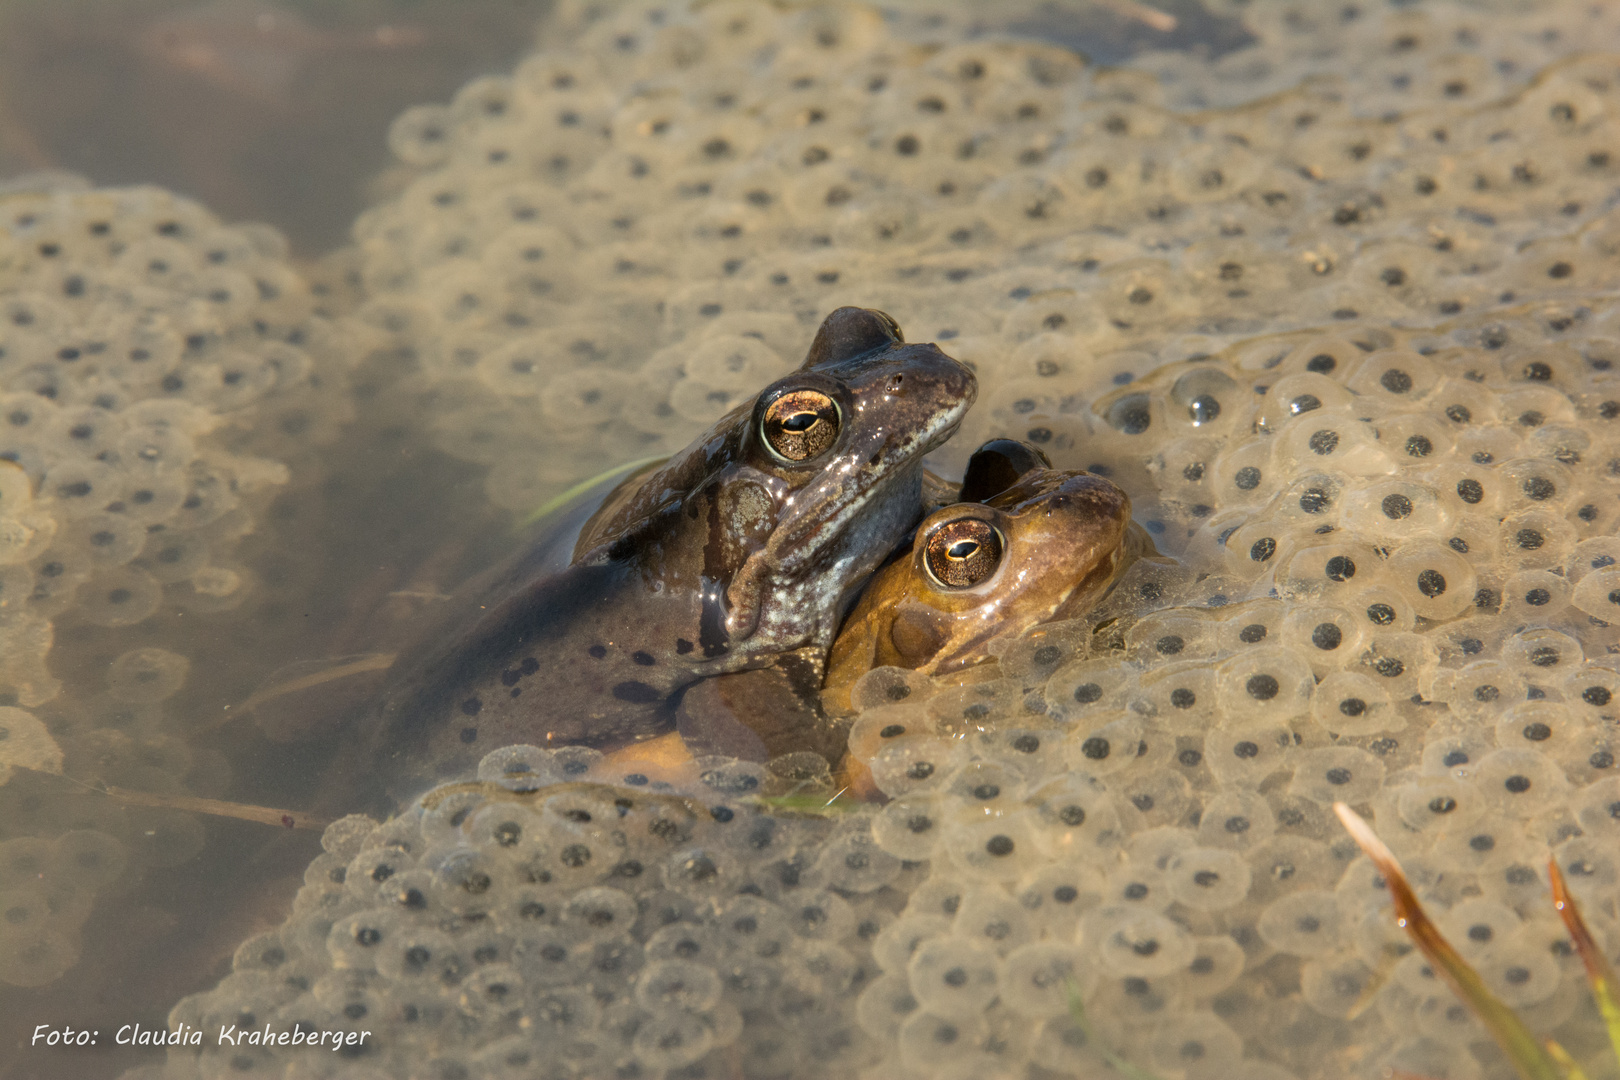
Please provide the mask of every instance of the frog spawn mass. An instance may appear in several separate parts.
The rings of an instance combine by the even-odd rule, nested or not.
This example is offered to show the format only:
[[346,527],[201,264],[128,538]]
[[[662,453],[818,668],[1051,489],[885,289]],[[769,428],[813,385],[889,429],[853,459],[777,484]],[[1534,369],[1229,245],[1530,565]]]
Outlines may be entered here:
[[264,228],[226,229],[197,205],[158,190],[88,191],[66,181],[0,193],[0,459],[0,564],[4,569],[0,624],[0,691],[27,708],[50,701],[62,687],[43,667],[53,620],[65,614],[106,627],[136,626],[169,600],[203,613],[228,609],[246,595],[246,572],[232,565],[231,546],[252,527],[252,510],[289,477],[283,458],[296,458],[333,426],[313,401],[317,356],[334,347],[334,332],[314,315],[309,287],[286,266],[281,237]]
[[[500,1076],[543,1067],[580,1075],[1004,1075],[1097,1075],[1100,1047],[1072,1022],[1066,990],[1076,987],[1100,1038],[1170,1076],[1367,1076],[1389,1065],[1454,1079],[1481,1074],[1482,1032],[1392,928],[1382,885],[1330,818],[1335,799],[1367,810],[1452,938],[1536,1031],[1567,1034],[1583,993],[1577,964],[1546,903],[1544,858],[1555,851],[1604,941],[1615,945],[1613,714],[1615,442],[1612,185],[1614,61],[1567,51],[1613,47],[1611,16],[1587,7],[1514,14],[1265,7],[1240,12],[1260,44],[1212,62],[1140,57],[1167,79],[1093,70],[1045,46],[964,43],[950,18],[892,25],[947,44],[917,49],[860,8],[782,12],[718,3],[697,10],[627,7],[444,106],[412,110],[390,134],[408,184],[356,228],[366,319],[417,365],[405,382],[448,451],[487,464],[493,500],[524,507],[617,456],[664,453],[775,373],[821,313],[843,301],[874,305],[976,365],[985,391],[951,453],[1006,434],[1118,481],[1170,564],[1140,561],[1098,611],[1010,644],[968,685],[880,668],[858,685],[851,752],[891,801],[832,819],[761,814],[744,791],[777,793],[814,769],[704,764],[680,801],[584,750],[487,758],[485,779],[540,790],[522,805],[447,789],[378,831],[358,821],[335,826],[288,923],[239,952],[234,974],[173,1019],[380,1020],[372,1054],[299,1065],[349,1075]],[[174,1054],[174,1076],[274,1071],[277,1057]],[[1347,80],[1297,90],[1290,59]],[[1194,118],[1160,107],[1223,104]]]
[[[496,504],[524,510],[616,459],[672,453],[717,415],[790,367],[802,339],[831,308],[850,302],[889,311],[915,340],[936,341],[994,382],[948,458],[957,466],[985,436],[1013,433],[1061,454],[1090,433],[1077,402],[1108,384],[1260,332],[1366,320],[1429,323],[1517,298],[1570,297],[1609,287],[1612,225],[1602,212],[1613,181],[1614,71],[1596,55],[1529,69],[1525,58],[1617,41],[1612,11],[1473,19],[1456,10],[1360,16],[1343,24],[1243,10],[1263,43],[1205,66],[1178,52],[1179,83],[1169,88],[1139,71],[1096,71],[1057,47],[969,41],[950,15],[891,21],[858,6],[779,11],[760,5],[725,3],[565,11],[552,32],[560,44],[527,58],[512,75],[472,82],[448,105],[413,108],[390,131],[402,192],[358,220],[351,258],[368,294],[360,317],[389,335],[407,373],[401,387],[446,452],[488,466],[487,487]],[[1271,99],[1282,55],[1377,83],[1320,81]],[[1193,115],[1170,110],[1197,90],[1233,106]],[[1454,74],[1429,88],[1429,70]]]
[[[255,577],[235,551],[270,499],[333,433],[347,406],[338,351],[345,334],[317,313],[310,287],[287,266],[282,238],[265,227],[227,228],[194,203],[157,189],[93,190],[67,177],[46,177],[0,190],[0,786],[0,905],[7,929],[0,944],[0,982],[23,987],[52,982],[77,962],[80,930],[99,891],[193,858],[202,843],[202,827],[187,814],[94,807],[22,768],[160,792],[220,793],[227,774],[221,754],[189,745],[170,706],[189,675],[183,640],[153,634],[138,647],[117,632],[149,629],[160,609],[208,621],[243,605]],[[72,644],[57,643],[58,628],[71,631]]]

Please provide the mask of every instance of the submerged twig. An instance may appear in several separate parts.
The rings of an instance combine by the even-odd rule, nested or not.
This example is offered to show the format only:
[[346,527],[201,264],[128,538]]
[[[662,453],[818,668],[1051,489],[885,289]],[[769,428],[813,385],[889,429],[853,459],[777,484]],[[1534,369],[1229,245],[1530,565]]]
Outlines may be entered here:
[[87,792],[103,795],[128,805],[162,809],[170,809],[230,818],[291,829],[323,830],[334,820],[294,811],[193,796],[138,791],[99,783],[90,783],[60,774],[50,773],[44,775],[57,775]]
[[1397,921],[1456,994],[1469,1006],[1500,1045],[1524,1080],[1567,1080],[1554,1059],[1518,1017],[1491,992],[1477,972],[1450,945],[1424,911],[1395,856],[1360,816],[1344,803],[1334,803],[1334,809],[1343,826],[1384,877],[1394,904]]
[[135,791],[107,785],[93,788],[118,801],[131,805],[180,810],[230,818],[286,828],[321,831],[331,824],[332,819],[320,818],[300,812],[184,795],[168,795]]
[[1176,16],[1134,0],[1097,0],[1100,5],[1123,17],[1139,21],[1150,28],[1163,33],[1171,33],[1177,28],[1179,21]]

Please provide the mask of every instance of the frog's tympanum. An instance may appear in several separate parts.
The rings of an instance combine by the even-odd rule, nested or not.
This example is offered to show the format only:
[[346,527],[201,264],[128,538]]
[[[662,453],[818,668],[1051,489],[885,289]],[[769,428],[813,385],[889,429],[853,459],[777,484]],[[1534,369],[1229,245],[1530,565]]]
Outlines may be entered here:
[[915,525],[921,507],[922,457],[951,436],[977,393],[973,373],[931,344],[905,344],[894,321],[880,312],[843,307],[825,319],[802,367],[721,418],[710,430],[665,464],[627,480],[582,527],[570,566],[552,573],[552,556],[523,555],[464,591],[460,606],[471,613],[458,631],[440,634],[397,659],[372,746],[397,789],[464,771],[488,750],[507,744],[620,746],[670,730],[681,691],[706,677],[774,664],[801,684],[818,685],[841,617],[870,574]]
[[1108,480],[1082,471],[1052,471],[1041,452],[1023,444],[997,440],[976,453],[964,481],[963,493],[981,495],[983,502],[962,502],[935,510],[918,527],[910,552],[878,572],[851,614],[831,653],[822,702],[827,712],[847,712],[852,684],[874,666],[895,666],[946,676],[987,660],[991,641],[1016,637],[1038,623],[1080,615],[1103,597],[1126,565],[1154,549],[1145,533],[1131,522],[1129,497]]

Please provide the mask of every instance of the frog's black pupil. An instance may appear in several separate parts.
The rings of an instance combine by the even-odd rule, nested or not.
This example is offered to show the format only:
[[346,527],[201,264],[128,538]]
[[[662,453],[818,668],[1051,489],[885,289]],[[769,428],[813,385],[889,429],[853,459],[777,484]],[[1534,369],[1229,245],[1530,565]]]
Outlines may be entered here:
[[776,454],[792,462],[805,462],[829,450],[837,439],[839,432],[839,420],[836,404],[826,395],[816,390],[804,389],[787,392],[770,403],[762,416],[761,435]]
[[930,532],[925,547],[925,561],[928,571],[935,581],[947,588],[964,588],[978,584],[994,572],[1002,554],[1002,543],[995,529],[983,521],[967,518],[944,522]]

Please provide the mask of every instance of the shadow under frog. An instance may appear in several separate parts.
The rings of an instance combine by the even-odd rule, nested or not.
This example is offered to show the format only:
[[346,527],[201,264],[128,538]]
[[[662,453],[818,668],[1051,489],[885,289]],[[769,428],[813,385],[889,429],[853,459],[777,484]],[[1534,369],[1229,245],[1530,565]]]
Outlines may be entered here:
[[508,744],[621,746],[670,731],[682,691],[701,679],[773,664],[805,684],[818,685],[839,621],[870,574],[915,525],[922,508],[923,456],[952,435],[977,393],[973,373],[931,344],[905,344],[894,321],[880,312],[842,307],[824,321],[802,366],[729,413],[676,457],[624,482],[582,527],[568,564],[559,569],[556,542],[538,545],[464,587],[434,627],[391,664],[388,686],[363,735],[366,776],[375,777],[396,800],[470,769],[489,750]]
[[1158,554],[1146,533],[1131,520],[1129,496],[1110,481],[1083,471],[1055,471],[1039,448],[1010,440],[994,440],[972,455],[957,501],[929,512],[916,531],[911,545],[874,575],[833,645],[820,694],[806,694],[780,669],[757,670],[704,683],[682,700],[680,730],[690,748],[761,760],[810,749],[834,764],[842,757],[853,684],[874,667],[895,666],[946,677],[990,660],[992,643],[1016,637],[1040,623],[1081,615],[1105,597],[1123,570],[1139,557]]

